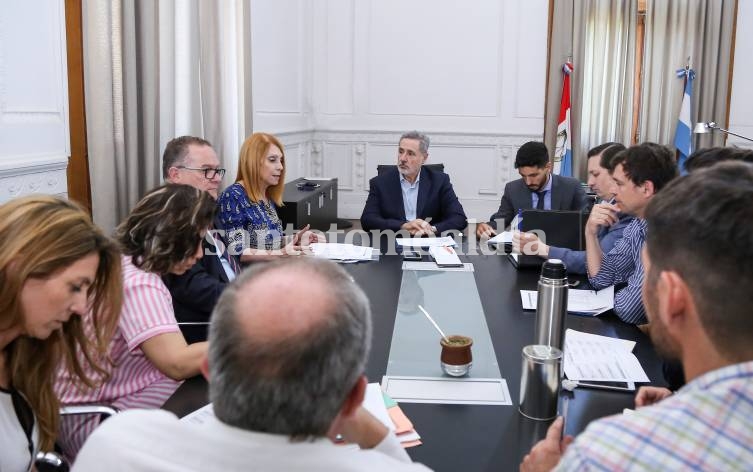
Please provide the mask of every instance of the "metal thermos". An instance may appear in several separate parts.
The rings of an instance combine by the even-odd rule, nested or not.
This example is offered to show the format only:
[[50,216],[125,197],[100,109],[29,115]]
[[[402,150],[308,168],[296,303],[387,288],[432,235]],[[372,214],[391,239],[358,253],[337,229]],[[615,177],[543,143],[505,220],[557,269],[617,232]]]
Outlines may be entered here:
[[558,259],[549,259],[543,264],[538,285],[537,303],[534,345],[550,346],[562,350],[564,343],[565,322],[567,311],[568,287],[567,271],[563,262]]
[[520,413],[529,418],[537,420],[548,420],[553,418],[557,415],[558,397],[560,382],[560,372],[563,352],[559,349],[544,345],[530,345],[524,347],[522,351],[522,363],[519,408]]

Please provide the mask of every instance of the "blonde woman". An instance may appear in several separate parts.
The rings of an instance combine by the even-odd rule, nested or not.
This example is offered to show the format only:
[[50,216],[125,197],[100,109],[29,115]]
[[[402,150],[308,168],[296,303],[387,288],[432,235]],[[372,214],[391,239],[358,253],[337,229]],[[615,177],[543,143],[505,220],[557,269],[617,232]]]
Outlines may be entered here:
[[323,236],[308,231],[308,226],[291,237],[285,237],[282,225],[277,213],[277,207],[281,206],[285,179],[285,157],[282,145],[276,137],[266,133],[253,133],[243,144],[240,151],[238,168],[235,183],[223,191],[218,200],[220,219],[232,252],[240,255],[242,261],[247,262],[283,255],[298,255],[302,245],[314,242],[324,242]]
[[[109,355],[112,362],[109,379],[96,389],[82,388],[68,370],[60,373],[55,387],[65,405],[103,403],[121,410],[133,408],[159,408],[180,385],[182,380],[199,374],[201,363],[207,351],[206,341],[188,345],[179,329],[174,314],[171,296],[161,277],[169,273],[179,275],[190,269],[202,253],[201,243],[214,218],[216,202],[210,194],[187,185],[168,184],[151,191],[140,200],[130,214],[117,228],[115,236],[122,249],[124,300],[117,331],[110,344]],[[68,457],[73,458],[90,432],[98,425],[98,418],[76,416],[63,419],[59,443]]]
[[[121,267],[120,256],[116,244],[101,233],[82,209],[74,203],[51,196],[32,196],[13,200],[0,206],[0,450],[0,470],[8,472],[29,470],[37,450],[52,451],[59,425],[59,401],[52,388],[58,362],[65,362],[75,381],[83,385],[93,385],[91,376],[85,375],[85,371],[105,376],[105,366],[96,360],[103,359],[115,328],[122,298]],[[88,337],[84,335],[80,317],[89,311],[92,331]]]

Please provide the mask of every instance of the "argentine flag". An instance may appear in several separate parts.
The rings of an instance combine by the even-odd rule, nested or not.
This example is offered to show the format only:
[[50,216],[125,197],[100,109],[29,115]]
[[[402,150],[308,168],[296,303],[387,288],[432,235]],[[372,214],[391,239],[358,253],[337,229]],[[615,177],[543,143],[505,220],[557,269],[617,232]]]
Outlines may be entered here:
[[563,85],[561,103],[556,140],[556,145],[554,155],[554,164],[553,173],[566,176],[572,176],[572,141],[570,121],[571,102],[570,99],[570,75],[573,70],[573,64],[567,61],[563,66]]
[[679,153],[678,166],[681,172],[684,174],[685,161],[692,152],[692,146],[691,141],[692,133],[691,110],[691,103],[692,83],[696,73],[691,69],[685,68],[677,70],[677,78],[681,77],[685,79],[685,83],[684,92],[681,109],[677,126],[674,143]]

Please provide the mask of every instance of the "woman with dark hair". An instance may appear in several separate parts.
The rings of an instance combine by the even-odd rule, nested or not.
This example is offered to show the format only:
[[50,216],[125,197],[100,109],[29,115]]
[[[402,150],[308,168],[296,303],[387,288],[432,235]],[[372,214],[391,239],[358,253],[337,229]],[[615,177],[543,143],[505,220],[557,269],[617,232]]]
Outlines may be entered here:
[[[207,342],[187,344],[175,320],[171,296],[161,277],[169,273],[180,274],[188,270],[201,256],[202,249],[201,242],[213,220],[216,203],[210,194],[186,185],[167,184],[152,191],[142,198],[124,221],[116,229],[115,237],[120,244],[122,252],[124,299],[117,330],[108,350],[111,363],[109,379],[98,388],[85,388],[79,385],[68,370],[61,373],[55,387],[64,404],[105,403],[118,409],[141,408],[159,408],[174,392],[183,380],[198,374],[207,350]],[[73,457],[85,439],[98,423],[98,418],[74,416],[64,418],[60,444],[67,455]]]
[[[59,421],[59,400],[53,389],[56,368],[60,362],[66,363],[72,382],[93,386],[94,377],[87,372],[104,375],[106,365],[97,361],[104,357],[116,326],[122,295],[120,255],[116,244],[104,235],[77,204],[56,197],[36,195],[13,200],[0,207],[0,471],[28,471],[38,450],[51,451],[58,433]],[[89,335],[85,337],[80,318],[88,312],[90,323]]]
[[263,259],[269,259],[276,256],[299,255],[301,247],[314,242],[324,242],[324,236],[308,231],[308,227],[292,236],[285,237],[281,221],[277,213],[277,207],[281,206],[285,179],[285,156],[282,144],[275,136],[265,133],[255,133],[245,140],[240,151],[238,168],[235,183],[223,191],[218,200],[221,222],[232,250],[245,262]]

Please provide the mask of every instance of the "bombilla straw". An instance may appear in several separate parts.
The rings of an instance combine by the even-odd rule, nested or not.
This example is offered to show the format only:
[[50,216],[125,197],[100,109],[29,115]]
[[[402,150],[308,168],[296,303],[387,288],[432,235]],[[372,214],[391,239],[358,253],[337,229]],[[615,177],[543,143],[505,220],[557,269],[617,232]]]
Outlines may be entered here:
[[445,341],[449,342],[449,340],[447,337],[438,325],[425,309],[419,304],[418,307],[427,318],[432,324],[440,334]]

